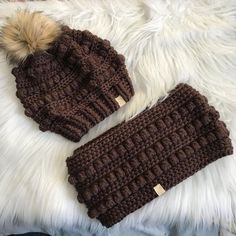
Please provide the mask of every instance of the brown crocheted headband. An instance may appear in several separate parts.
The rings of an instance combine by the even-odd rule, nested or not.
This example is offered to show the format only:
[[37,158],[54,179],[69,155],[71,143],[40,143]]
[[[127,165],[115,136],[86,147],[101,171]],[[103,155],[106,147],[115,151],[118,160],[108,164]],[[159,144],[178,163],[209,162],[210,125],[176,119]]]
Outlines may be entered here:
[[97,217],[105,226],[109,227],[123,219],[125,216],[134,211],[164,192],[182,181],[215,160],[224,156],[232,154],[233,149],[231,143],[228,130],[223,122],[219,120],[219,114],[214,108],[207,103],[207,99],[192,88],[185,84],[179,84],[163,102],[150,109],[143,112],[135,118],[125,123],[123,123],[109,130],[102,135],[74,151],[73,156],[67,159],[67,163],[69,175],[69,182],[75,186],[78,192],[78,200],[85,203],[88,208],[88,215],[91,217]]
[[124,63],[124,57],[116,52],[110,45],[109,41],[101,39],[87,31],[73,30],[66,26],[62,26],[48,17],[38,12],[31,13],[27,11],[20,11],[14,16],[9,18],[3,28],[1,34],[1,45],[7,53],[11,61],[19,63],[18,67],[14,68],[12,72],[15,76],[17,89],[16,95],[21,101],[24,106],[26,115],[32,118],[39,123],[39,128],[43,131],[50,130],[59,134],[73,141],[79,141],[82,136],[91,128],[115,111],[132,97],[134,93],[133,88]]

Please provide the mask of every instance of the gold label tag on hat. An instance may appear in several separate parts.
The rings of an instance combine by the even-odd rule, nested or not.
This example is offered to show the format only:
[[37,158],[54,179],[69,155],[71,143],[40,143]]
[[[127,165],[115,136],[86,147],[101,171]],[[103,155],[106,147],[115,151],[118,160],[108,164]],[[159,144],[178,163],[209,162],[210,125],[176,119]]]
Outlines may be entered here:
[[163,194],[164,192],[165,194],[165,191],[163,187],[159,184],[157,184],[154,188],[154,190],[157,194],[159,196]]
[[115,98],[115,99],[121,108],[125,103],[126,105],[126,102],[123,98],[123,97],[119,95],[119,96]]

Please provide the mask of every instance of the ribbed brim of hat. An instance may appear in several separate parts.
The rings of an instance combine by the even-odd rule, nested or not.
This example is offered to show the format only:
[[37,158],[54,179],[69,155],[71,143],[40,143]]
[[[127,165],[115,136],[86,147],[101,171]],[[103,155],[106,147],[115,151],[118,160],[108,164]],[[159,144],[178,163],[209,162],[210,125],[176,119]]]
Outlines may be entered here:
[[232,146],[228,131],[224,123],[219,120],[219,113],[211,106],[207,103],[207,99],[192,88],[185,84],[179,84],[170,94],[165,100],[150,109],[143,112],[132,120],[121,124],[109,130],[102,135],[86,144],[75,150],[73,155],[67,159],[67,163],[69,175],[69,182],[75,186],[78,192],[78,200],[85,203],[88,208],[88,212],[89,216],[98,218],[105,226],[109,227],[118,222],[130,213],[136,210],[158,196],[154,189],[155,186],[159,185],[166,191],[177,184],[212,162],[226,155],[232,154]]

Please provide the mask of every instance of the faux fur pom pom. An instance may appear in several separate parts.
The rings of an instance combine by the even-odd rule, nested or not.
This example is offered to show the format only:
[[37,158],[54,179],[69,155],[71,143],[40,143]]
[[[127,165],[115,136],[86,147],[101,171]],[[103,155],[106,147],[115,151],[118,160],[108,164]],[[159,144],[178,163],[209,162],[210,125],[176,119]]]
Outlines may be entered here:
[[26,59],[27,56],[37,51],[44,50],[48,49],[51,43],[60,35],[61,31],[60,24],[48,17],[44,15],[39,12],[31,12],[27,10],[18,10],[14,16],[7,18],[5,25],[1,28],[0,43],[1,47],[5,50],[11,62],[18,63]]

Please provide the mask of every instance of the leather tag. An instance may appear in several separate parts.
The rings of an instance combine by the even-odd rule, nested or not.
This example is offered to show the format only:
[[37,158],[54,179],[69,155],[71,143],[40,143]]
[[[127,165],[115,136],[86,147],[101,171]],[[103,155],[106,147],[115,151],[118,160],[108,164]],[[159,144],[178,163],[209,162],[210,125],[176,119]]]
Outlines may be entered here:
[[115,99],[119,105],[121,107],[126,104],[126,102],[123,98],[123,97],[119,95],[119,96],[115,98]]
[[165,194],[165,191],[163,187],[159,184],[157,184],[154,188],[154,190],[157,194],[159,196],[163,194],[164,192]]

